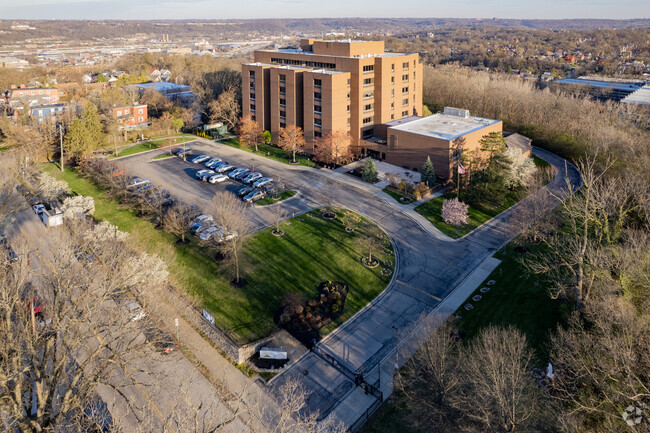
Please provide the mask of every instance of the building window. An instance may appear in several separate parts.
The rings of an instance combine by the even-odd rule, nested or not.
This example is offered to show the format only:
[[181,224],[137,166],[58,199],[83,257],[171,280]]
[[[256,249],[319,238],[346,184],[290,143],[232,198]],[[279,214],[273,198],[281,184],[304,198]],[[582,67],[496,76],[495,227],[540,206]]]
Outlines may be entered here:
[[128,115],[129,113],[130,115],[130,109],[127,109],[123,112]]
[[286,128],[286,123],[282,122],[280,124],[280,128]]
[[315,118],[314,121],[314,125],[315,127],[319,127],[319,129],[322,125],[322,120],[319,118]]
[[321,94],[320,92],[314,92],[314,99],[317,100],[321,100],[322,95]]
[[373,110],[372,105],[373,104],[365,104],[364,107],[364,112],[372,111]]
[[254,104],[250,104],[250,110],[254,112],[256,108],[256,105]]
[[407,82],[409,80],[409,76],[408,74],[404,74],[403,76],[402,74],[402,81]]
[[348,92],[347,95],[347,99],[350,100],[351,96],[350,92]]
[[393,64],[395,63],[391,64],[391,72],[395,72],[395,64]]
[[285,84],[286,82],[286,75],[284,74],[279,74],[279,81],[281,84]]
[[314,79],[314,86],[317,87],[321,87],[322,85],[322,80],[320,79]]
[[394,120],[394,114],[391,114],[390,118],[392,119],[390,120]]
[[349,128],[350,124],[350,120],[351,120],[348,116],[347,121],[347,125]]
[[317,138],[322,136],[322,132],[320,131],[314,131],[314,137]]
[[251,118],[254,122],[256,120],[256,116],[254,115],[252,115]]
[[281,118],[286,118],[286,111],[280,111],[279,115],[280,115]]
[[365,78],[363,81],[363,85],[365,86],[369,86],[373,84],[374,80],[373,78]]
[[346,109],[347,113],[350,113],[350,106],[348,103],[347,107],[347,111]]
[[391,89],[391,97],[394,97],[394,89]]
[[117,116],[122,116],[122,111],[120,110],[117,111]]
[[321,105],[314,105],[314,112],[317,113],[321,113],[322,109]]
[[286,99],[281,98],[280,100],[280,104],[281,106],[285,106],[286,104]]
[[251,70],[250,72],[249,70],[249,77],[253,79],[255,78],[255,71]]
[[409,88],[407,87],[403,87],[402,89],[402,93],[404,94],[408,93]]
[[138,112],[138,114],[143,114],[143,109],[139,109]]
[[365,73],[369,73],[373,71],[374,71],[374,65],[367,65],[363,66],[363,72]]
[[403,69],[405,70],[409,68],[409,62],[404,62],[403,65]]
[[391,109],[394,109],[394,102],[391,102]]
[[280,87],[279,89],[280,95],[286,95],[286,87]]
[[391,84],[394,84],[395,80],[395,77],[393,76],[391,76]]
[[363,122],[364,126],[366,124],[372,123],[372,117],[365,117],[367,118],[363,118]]
[[251,92],[250,95],[250,100],[253,101],[255,100],[255,93]]
[[408,117],[409,113],[409,111],[407,110],[402,112],[402,117]]
[[374,130],[373,128],[369,128],[369,129],[363,131],[362,134],[362,138],[369,138],[373,136],[374,134]]
[[402,102],[403,107],[404,106],[408,105],[409,101],[409,99],[408,98],[404,98]]
[[139,118],[139,122],[143,122],[144,120],[144,119],[141,115]]
[[46,90],[46,94],[50,95],[48,94],[50,94],[50,90]]
[[373,91],[365,91],[363,95],[363,99],[372,99],[373,97]]
[[347,80],[347,86],[350,87],[351,85],[351,81],[349,77]]

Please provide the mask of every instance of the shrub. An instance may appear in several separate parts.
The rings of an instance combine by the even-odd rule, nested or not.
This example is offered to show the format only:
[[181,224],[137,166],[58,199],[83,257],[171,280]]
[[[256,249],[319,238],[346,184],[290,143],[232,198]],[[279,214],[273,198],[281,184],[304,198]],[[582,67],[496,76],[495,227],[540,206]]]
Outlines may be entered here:
[[290,322],[290,316],[287,314],[282,314],[280,317],[280,319],[281,323],[286,324]]
[[294,307],[295,313],[299,315],[302,314],[304,309],[303,306],[299,305],[298,305]]
[[378,173],[375,165],[372,159],[368,158],[366,163],[363,168],[362,175],[362,179],[367,182],[373,183],[378,180]]
[[339,308],[339,305],[335,304],[333,306],[332,304],[331,311],[334,313],[338,312]]

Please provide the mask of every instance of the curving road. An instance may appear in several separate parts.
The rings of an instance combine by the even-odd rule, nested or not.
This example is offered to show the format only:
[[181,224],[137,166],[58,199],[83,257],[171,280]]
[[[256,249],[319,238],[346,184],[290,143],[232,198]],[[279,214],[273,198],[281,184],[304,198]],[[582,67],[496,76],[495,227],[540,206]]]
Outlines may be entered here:
[[[354,422],[367,403],[368,397],[360,397],[354,382],[354,373],[368,374],[396,349],[395,327],[405,336],[431,313],[476,269],[491,255],[518,234],[520,225],[513,223],[519,210],[531,204],[527,198],[459,240],[453,240],[440,232],[412,209],[401,205],[375,187],[350,176],[332,171],[290,166],[220,144],[200,139],[190,145],[197,151],[219,156],[239,166],[254,166],[265,175],[283,179],[290,188],[300,190],[300,195],[281,203],[291,212],[301,212],[326,203],[331,190],[335,205],[353,210],[375,221],[388,235],[394,243],[397,264],[395,274],[389,286],[376,299],[319,343],[315,350],[273,379],[271,389],[280,385],[289,378],[298,378],[311,393],[307,412],[317,411],[324,417],[345,403],[337,416],[348,425]],[[189,171],[192,165],[173,158],[147,163],[155,154],[148,153],[122,159],[116,162],[132,174],[150,178],[154,184],[164,185],[177,195],[205,207],[214,193],[213,185],[196,186],[196,181],[187,182],[188,174],[179,169],[179,164]],[[566,187],[566,177],[575,187],[580,184],[580,176],[576,168],[558,156],[534,147],[534,154],[550,163],[556,170],[556,177],[545,189],[544,194],[561,195]],[[270,225],[270,209],[254,208],[254,219],[259,228]],[[557,199],[547,204],[549,210],[557,205]]]

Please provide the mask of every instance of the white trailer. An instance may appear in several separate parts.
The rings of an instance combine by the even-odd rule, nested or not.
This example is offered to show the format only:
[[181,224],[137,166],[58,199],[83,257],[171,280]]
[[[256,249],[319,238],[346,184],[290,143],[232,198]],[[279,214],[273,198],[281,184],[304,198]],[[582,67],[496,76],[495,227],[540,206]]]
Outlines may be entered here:
[[45,210],[39,214],[42,221],[47,227],[51,227],[58,226],[63,224],[63,213],[59,208],[55,208],[51,210]]
[[260,359],[269,359],[282,360],[286,360],[288,356],[287,354],[287,350],[279,348],[274,348],[266,347],[260,349]]

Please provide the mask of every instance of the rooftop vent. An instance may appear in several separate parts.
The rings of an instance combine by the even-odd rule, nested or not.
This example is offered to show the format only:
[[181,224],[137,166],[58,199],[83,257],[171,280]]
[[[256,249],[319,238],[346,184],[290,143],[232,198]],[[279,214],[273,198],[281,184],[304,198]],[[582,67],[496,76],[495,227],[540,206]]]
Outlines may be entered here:
[[468,118],[470,114],[468,109],[461,109],[450,107],[445,107],[443,111],[444,116],[445,115],[452,116],[464,118]]

